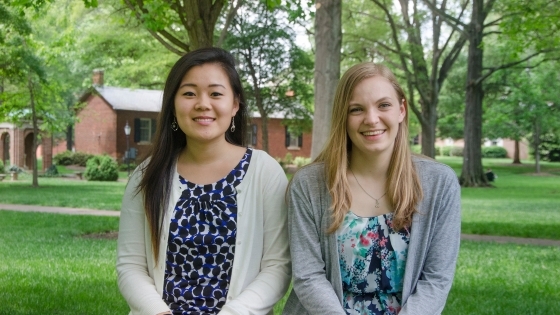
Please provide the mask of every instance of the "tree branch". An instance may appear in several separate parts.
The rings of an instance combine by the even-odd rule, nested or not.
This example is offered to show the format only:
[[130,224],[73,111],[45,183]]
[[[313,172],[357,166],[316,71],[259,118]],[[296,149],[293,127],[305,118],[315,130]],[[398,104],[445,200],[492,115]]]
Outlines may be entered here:
[[515,66],[531,59],[541,54],[548,52],[555,51],[552,49],[548,49],[540,51],[539,51],[528,56],[520,60],[513,62],[494,67],[491,67],[487,68],[488,72],[481,77],[476,80],[474,84],[478,84],[482,82],[492,74],[497,71],[503,69],[509,68]]
[[[449,26],[450,26],[457,31],[466,36],[466,31],[465,31],[468,27],[469,26],[458,19],[442,11],[434,5],[428,0],[422,0],[432,11],[436,13],[446,21]],[[489,1],[493,1],[495,0],[491,0]]]
[[234,5],[233,1],[231,1],[231,5],[228,12],[224,25],[220,33],[220,36],[216,46],[221,47],[227,35],[229,27],[233,20],[237,14],[238,9],[241,7],[244,1],[242,0],[238,0],[236,4]]

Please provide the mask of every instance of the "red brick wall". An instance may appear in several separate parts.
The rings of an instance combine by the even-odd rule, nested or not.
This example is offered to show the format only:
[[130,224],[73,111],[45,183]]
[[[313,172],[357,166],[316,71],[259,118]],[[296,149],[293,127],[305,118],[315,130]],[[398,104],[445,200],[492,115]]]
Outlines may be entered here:
[[117,130],[118,134],[117,141],[117,146],[118,150],[117,154],[118,162],[122,163],[127,146],[126,137],[124,130],[127,120],[132,132],[129,137],[129,147],[138,149],[136,162],[138,163],[144,159],[145,159],[148,152],[151,147],[151,143],[135,143],[135,125],[134,127],[135,118],[142,118],[157,119],[159,113],[155,112],[131,111],[117,111]]
[[117,128],[116,124],[117,118],[117,114],[100,96],[92,95],[87,99],[87,105],[77,115],[79,120],[75,126],[75,142],[74,146],[76,151],[92,154],[107,154],[117,159],[117,147],[116,143],[117,135]]
[[[269,153],[272,157],[279,158],[284,158],[288,152],[294,157],[300,156],[305,157],[310,157],[311,153],[311,133],[304,133],[303,136],[301,149],[289,149],[285,146],[286,128],[282,123],[282,119],[268,119],[268,131]],[[261,118],[251,118],[251,124],[257,124],[257,144],[254,148],[262,149],[262,133]]]

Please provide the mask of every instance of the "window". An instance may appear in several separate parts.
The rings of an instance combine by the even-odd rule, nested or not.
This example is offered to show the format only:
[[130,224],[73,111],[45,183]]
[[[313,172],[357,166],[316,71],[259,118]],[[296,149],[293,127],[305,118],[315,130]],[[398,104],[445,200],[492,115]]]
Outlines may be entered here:
[[156,129],[155,119],[145,118],[136,118],[134,121],[134,141],[137,143],[150,143]]
[[302,146],[302,134],[297,134],[289,131],[287,126],[285,132],[285,143],[286,147],[290,150],[299,150]]
[[257,144],[257,125],[255,124],[251,124],[247,129],[246,138],[247,144],[252,147],[255,147]]

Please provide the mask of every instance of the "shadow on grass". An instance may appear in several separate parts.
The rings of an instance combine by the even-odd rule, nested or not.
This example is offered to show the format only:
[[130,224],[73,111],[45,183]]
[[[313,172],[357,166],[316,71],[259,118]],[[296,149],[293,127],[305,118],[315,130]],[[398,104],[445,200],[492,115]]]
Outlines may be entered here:
[[519,237],[534,238],[542,238],[547,239],[560,240],[560,230],[557,224],[549,224],[545,223],[533,224],[522,223],[494,222],[462,222],[462,233],[469,234],[494,235]]

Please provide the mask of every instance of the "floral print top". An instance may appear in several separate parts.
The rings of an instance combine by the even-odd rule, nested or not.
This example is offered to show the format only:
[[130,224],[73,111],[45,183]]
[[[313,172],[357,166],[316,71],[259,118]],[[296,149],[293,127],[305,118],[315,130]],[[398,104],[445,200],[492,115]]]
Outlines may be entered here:
[[404,273],[410,235],[410,230],[394,231],[392,223],[393,214],[389,213],[373,217],[360,217],[349,211],[346,215],[343,222],[337,232],[337,245],[339,249],[340,267],[343,285],[343,307],[347,314],[372,315],[397,315],[401,308]]

